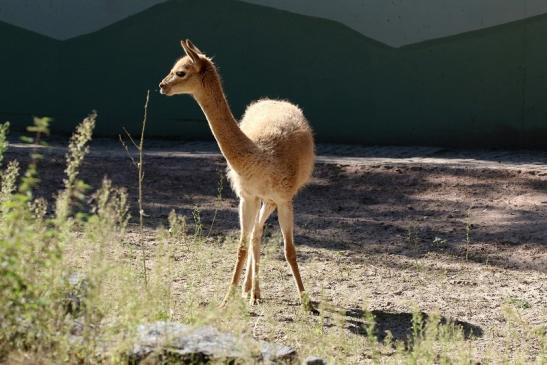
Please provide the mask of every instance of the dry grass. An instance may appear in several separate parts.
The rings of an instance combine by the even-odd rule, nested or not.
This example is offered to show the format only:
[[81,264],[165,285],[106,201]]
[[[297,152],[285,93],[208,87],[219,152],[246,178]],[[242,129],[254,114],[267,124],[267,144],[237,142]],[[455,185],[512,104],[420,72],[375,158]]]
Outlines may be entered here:
[[[511,270],[435,253],[414,256],[365,251],[353,243],[346,242],[343,249],[336,250],[312,245],[298,247],[301,270],[312,299],[318,302],[320,315],[311,315],[300,308],[290,273],[282,254],[280,233],[277,228],[268,227],[263,247],[262,276],[264,303],[249,307],[244,300],[235,299],[224,309],[218,309],[232,267],[237,245],[235,233],[210,234],[219,230],[204,223],[199,205],[185,217],[172,212],[164,219],[145,225],[128,224],[129,198],[124,188],[116,188],[106,179],[95,193],[77,178],[81,162],[87,151],[89,130],[81,130],[72,141],[68,156],[67,179],[57,198],[54,214],[46,214],[45,203],[32,193],[39,191],[35,172],[26,173],[27,179],[18,180],[19,192],[15,187],[16,164],[12,164],[2,174],[2,219],[0,224],[2,260],[12,266],[4,266],[0,280],[1,358],[8,363],[123,363],[137,324],[157,320],[172,320],[194,325],[211,324],[222,330],[240,335],[243,343],[251,344],[251,338],[279,342],[295,347],[301,357],[317,355],[337,364],[384,363],[402,364],[545,363],[547,307],[545,301],[546,275],[537,271]],[[86,276],[90,287],[83,304],[86,309],[76,314],[66,314],[67,277],[75,271]],[[420,222],[414,222],[400,239],[410,252],[421,250],[419,240]],[[473,244],[472,223],[468,217],[464,242],[466,255]],[[74,337],[74,318],[82,323],[81,337]],[[221,203],[223,185],[219,182],[214,206]],[[224,217],[215,209],[213,224],[218,224]],[[4,150],[6,140],[0,137],[0,152]],[[445,245],[443,238],[434,244]],[[153,197],[143,198],[153,204]],[[12,275],[22,282],[10,280]]]

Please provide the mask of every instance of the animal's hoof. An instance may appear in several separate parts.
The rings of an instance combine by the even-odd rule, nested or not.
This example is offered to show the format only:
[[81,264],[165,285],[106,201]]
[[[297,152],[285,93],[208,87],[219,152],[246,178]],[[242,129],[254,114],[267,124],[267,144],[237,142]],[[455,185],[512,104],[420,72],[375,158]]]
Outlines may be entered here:
[[227,294],[220,304],[219,307],[219,308],[223,309],[222,308],[226,307],[226,306],[228,303],[231,297],[231,295]]
[[248,290],[244,285],[242,288],[241,295],[241,296],[243,299],[247,299],[248,298],[251,291],[250,287]]
[[230,287],[223,300],[219,306],[219,308],[222,308],[226,306],[230,299],[234,296],[235,290],[235,288],[234,287]]
[[261,303],[262,301],[261,297],[259,293],[252,293],[249,300],[249,304],[252,305],[256,305]]

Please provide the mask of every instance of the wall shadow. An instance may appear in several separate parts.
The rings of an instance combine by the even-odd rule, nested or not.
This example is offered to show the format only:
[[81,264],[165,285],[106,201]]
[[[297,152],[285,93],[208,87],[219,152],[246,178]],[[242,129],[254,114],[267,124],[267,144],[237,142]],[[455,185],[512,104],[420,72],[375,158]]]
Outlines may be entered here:
[[[455,168],[410,164],[403,165],[383,164],[361,166],[317,163],[312,182],[300,193],[295,202],[296,244],[333,250],[353,250],[364,255],[395,254],[416,258],[432,252],[449,256],[465,257],[466,250],[470,247],[469,260],[512,269],[529,269],[547,272],[547,266],[543,254],[547,248],[547,234],[543,228],[547,215],[544,202],[539,200],[547,190],[547,177],[512,170]],[[223,180],[222,199],[217,199],[220,176],[224,176],[226,165],[222,157],[196,155],[182,157],[174,153],[161,153],[152,152],[145,157],[145,201],[146,225],[151,228],[167,224],[167,217],[171,209],[187,217],[188,222],[192,223],[192,211],[197,208],[200,212],[203,225],[207,228],[217,212],[212,234],[230,234],[238,231],[237,198],[231,190],[227,181]],[[132,217],[138,217],[136,172],[120,145],[110,142],[107,150],[101,145],[87,157],[82,167],[80,177],[94,187],[98,187],[105,176],[109,177],[114,185],[128,187]],[[40,162],[39,171],[41,182],[36,195],[51,199],[62,187],[65,163],[64,150],[60,149],[44,150],[45,158]],[[15,147],[8,150],[6,161],[17,157],[22,163],[22,170],[28,161],[28,149]],[[517,249],[538,254],[527,261],[511,256]],[[270,231],[278,229],[275,213],[268,223]],[[471,244],[466,246],[466,236],[469,227]]]

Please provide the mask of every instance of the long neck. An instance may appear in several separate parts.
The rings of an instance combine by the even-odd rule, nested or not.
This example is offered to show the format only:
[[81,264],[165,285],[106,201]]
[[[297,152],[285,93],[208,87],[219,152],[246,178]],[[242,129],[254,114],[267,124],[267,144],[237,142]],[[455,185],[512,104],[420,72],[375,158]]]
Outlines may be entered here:
[[231,111],[223,91],[220,80],[216,72],[212,71],[212,74],[204,80],[204,87],[202,91],[194,95],[196,100],[200,106],[206,117],[211,130],[219,146],[222,153],[231,167],[237,172],[243,172],[249,156],[256,152],[257,148],[255,144],[243,133],[236,121]]

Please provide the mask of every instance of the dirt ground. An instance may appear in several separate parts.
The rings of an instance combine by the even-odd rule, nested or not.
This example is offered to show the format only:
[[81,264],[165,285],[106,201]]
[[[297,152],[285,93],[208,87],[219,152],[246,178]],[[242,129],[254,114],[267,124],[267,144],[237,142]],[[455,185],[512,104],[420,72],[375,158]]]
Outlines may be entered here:
[[[386,148],[320,145],[313,180],[296,198],[296,240],[300,265],[305,284],[312,297],[326,297],[350,317],[366,302],[376,312],[380,329],[390,329],[397,338],[408,332],[409,313],[414,305],[426,313],[437,310],[445,317],[460,321],[478,337],[476,344],[479,349],[497,336],[503,337],[504,318],[501,309],[504,303],[516,303],[522,310],[522,320],[532,325],[547,324],[547,153],[519,151],[467,151],[432,148]],[[171,141],[147,141],[145,160],[145,186],[147,225],[151,228],[167,223],[167,216],[173,208],[191,221],[192,210],[199,208],[205,231],[209,228],[214,212],[218,210],[212,235],[235,235],[238,229],[237,199],[224,180],[221,202],[217,200],[219,177],[224,174],[225,162],[212,143],[186,143]],[[128,187],[134,205],[136,194],[136,173],[120,143],[110,140],[96,140],[82,170],[82,178],[95,187],[105,175],[116,185]],[[288,270],[268,268],[266,261],[262,266],[262,289],[265,300],[286,306],[296,304],[296,298]],[[55,143],[43,151],[46,157],[41,164],[41,194],[48,197],[61,188],[64,165],[63,146]],[[267,245],[280,245],[275,214],[268,222],[266,237]],[[29,147],[16,144],[11,146],[6,159],[25,159],[29,152]],[[281,250],[273,248],[280,266],[284,264]],[[290,315],[279,310],[280,321],[290,321]],[[223,252],[221,257],[231,260],[233,252]],[[223,293],[218,293],[210,300],[219,300]]]

